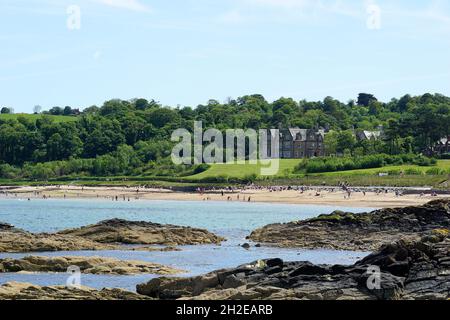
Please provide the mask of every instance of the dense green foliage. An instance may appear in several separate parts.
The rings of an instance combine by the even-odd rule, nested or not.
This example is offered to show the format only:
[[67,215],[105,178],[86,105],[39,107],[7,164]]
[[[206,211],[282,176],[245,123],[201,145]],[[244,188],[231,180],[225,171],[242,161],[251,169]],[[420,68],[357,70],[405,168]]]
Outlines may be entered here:
[[327,157],[303,160],[295,169],[296,172],[313,173],[333,172],[338,171],[344,171],[362,169],[381,168],[387,166],[393,166],[407,164],[411,165],[428,166],[438,163],[435,159],[431,159],[420,155],[408,154],[396,155],[376,154],[378,155],[373,155],[350,157]]
[[[130,101],[116,100],[107,101],[100,107],[94,106],[86,108],[78,115],[78,110],[69,107],[52,109],[46,113],[54,115],[73,115],[69,118],[77,121],[55,121],[53,116],[41,115],[34,117],[21,116],[0,118],[0,176],[4,178],[17,177],[35,179],[72,175],[149,175],[153,176],[182,175],[201,172],[206,167],[199,166],[177,167],[171,164],[169,157],[172,147],[169,137],[175,128],[192,128],[194,120],[202,121],[205,129],[213,127],[222,130],[230,128],[272,128],[296,126],[303,128],[325,127],[333,132],[326,136],[328,153],[341,153],[359,157],[381,153],[396,155],[422,152],[431,146],[440,138],[449,134],[450,114],[450,98],[438,94],[413,97],[408,95],[383,104],[370,94],[361,94],[357,101],[341,102],[330,97],[318,102],[296,101],[290,98],[281,98],[271,103],[267,101],[260,95],[252,95],[231,99],[224,103],[212,100],[195,108],[187,107],[172,108],[163,106],[152,100],[138,99]],[[352,130],[373,130],[382,125],[386,134],[382,141],[356,141]],[[347,158],[339,160],[345,162]]]

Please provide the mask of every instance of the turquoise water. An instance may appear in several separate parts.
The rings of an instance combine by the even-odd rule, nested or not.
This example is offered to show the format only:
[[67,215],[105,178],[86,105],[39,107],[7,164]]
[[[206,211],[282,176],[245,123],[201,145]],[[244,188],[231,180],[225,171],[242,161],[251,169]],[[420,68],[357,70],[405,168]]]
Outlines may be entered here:
[[[118,202],[99,200],[37,200],[27,201],[14,199],[10,200],[0,200],[0,221],[5,222],[32,232],[51,232],[96,223],[102,220],[114,218],[121,218],[129,220],[140,220],[204,228],[223,236],[228,240],[221,245],[183,246],[182,251],[172,252],[158,252],[112,251],[39,253],[34,255],[49,256],[105,256],[128,260],[142,260],[171,266],[187,271],[184,275],[188,276],[201,274],[223,268],[233,267],[260,259],[273,258],[277,257],[289,261],[310,261],[314,263],[335,264],[351,264],[368,254],[364,252],[346,252],[342,251],[286,249],[264,246],[257,248],[253,246],[248,251],[238,245],[247,242],[245,238],[254,229],[272,223],[306,219],[336,210],[356,212],[364,212],[372,209],[322,206],[245,203],[209,202],[148,201]],[[135,291],[136,284],[147,281],[155,275],[123,276],[82,275],[82,284],[93,288],[118,287]],[[64,285],[67,278],[66,274],[0,274],[0,284],[10,281],[28,282],[40,285]],[[0,254],[0,258],[11,257],[19,258],[30,254]]]

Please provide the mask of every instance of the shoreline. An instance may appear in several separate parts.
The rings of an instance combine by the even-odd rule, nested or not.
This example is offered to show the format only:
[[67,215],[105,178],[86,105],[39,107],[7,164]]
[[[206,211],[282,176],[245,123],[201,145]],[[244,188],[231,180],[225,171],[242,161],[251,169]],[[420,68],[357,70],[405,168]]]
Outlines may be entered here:
[[33,187],[29,186],[11,187],[1,190],[0,199],[14,199],[18,198],[26,200],[47,199],[90,200],[95,199],[122,202],[130,202],[144,200],[167,201],[195,201],[199,202],[254,203],[331,206],[375,208],[401,207],[425,204],[430,201],[438,199],[449,199],[450,195],[442,195],[438,196],[415,194],[396,195],[395,189],[386,188],[384,192],[367,191],[363,194],[363,189],[354,188],[350,196],[343,190],[336,188],[315,187],[304,191],[290,190],[255,189],[223,190],[223,196],[221,189],[202,192],[183,192],[166,189],[127,187],[94,187],[66,186],[45,186]]

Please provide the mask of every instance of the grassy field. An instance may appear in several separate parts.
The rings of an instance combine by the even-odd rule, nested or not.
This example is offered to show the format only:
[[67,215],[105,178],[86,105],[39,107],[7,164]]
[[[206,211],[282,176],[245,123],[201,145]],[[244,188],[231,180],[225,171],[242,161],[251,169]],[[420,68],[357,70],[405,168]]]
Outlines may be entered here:
[[[445,189],[450,189],[449,183],[450,167],[450,160],[439,160],[436,166],[426,167],[422,167],[415,165],[389,166],[381,168],[354,170],[349,171],[331,172],[316,174],[295,174],[294,169],[301,160],[292,160],[282,159],[280,162],[280,170],[278,175],[264,179],[260,174],[261,165],[240,164],[224,165],[212,165],[210,169],[202,173],[192,176],[183,178],[185,181],[194,182],[209,181],[218,177],[227,177],[230,182],[234,179],[242,179],[254,175],[258,178],[256,183],[263,185],[291,185],[295,184],[302,185],[335,185],[342,181],[346,181],[352,185],[365,186],[379,186],[420,187],[424,186]],[[427,174],[427,171],[434,168],[438,168],[448,173],[439,175]],[[380,176],[379,173],[392,173],[387,176]],[[407,172],[400,176],[399,172]],[[407,173],[414,172],[415,174]]]
[[[35,121],[38,119],[43,117],[43,115],[37,114],[23,114],[20,113],[16,114],[0,114],[0,119],[3,120],[17,119],[19,117],[24,117],[31,120]],[[47,115],[56,121],[57,122],[67,122],[76,121],[78,118],[74,116],[65,116]]]
[[[224,164],[213,164],[210,169],[202,173],[189,177],[189,180],[203,180],[201,179],[221,176],[225,176],[237,178],[243,178],[255,174],[260,177],[261,165],[239,164],[232,164],[228,165]],[[380,172],[400,171],[415,170],[423,173],[424,174],[429,170],[436,167],[448,171],[450,174],[450,160],[440,160],[436,166],[430,167],[422,167],[415,165],[389,166],[381,168],[367,169],[334,172],[330,172],[319,174],[311,174],[308,176],[326,176],[330,177],[337,176],[362,175],[376,175]],[[280,169],[277,176],[280,177],[291,176],[294,172],[294,168],[303,160],[281,159],[280,162]]]
[[[201,180],[207,178],[222,176],[226,176],[236,178],[243,178],[254,174],[260,176],[261,164],[254,165],[246,164],[213,164],[211,168],[206,171],[199,174],[193,176],[187,177],[190,180]],[[288,173],[291,173],[295,167],[299,164],[301,160],[295,159],[280,159],[280,165],[279,176],[282,176]]]

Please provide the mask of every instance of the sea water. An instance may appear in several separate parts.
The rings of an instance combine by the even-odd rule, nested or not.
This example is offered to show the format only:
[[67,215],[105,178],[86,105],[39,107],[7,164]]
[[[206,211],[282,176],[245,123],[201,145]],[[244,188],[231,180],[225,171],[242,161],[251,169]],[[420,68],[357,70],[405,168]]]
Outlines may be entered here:
[[[42,200],[0,199],[0,222],[5,222],[31,232],[51,232],[93,224],[103,220],[115,218],[204,228],[228,239],[220,245],[180,246],[181,251],[165,252],[150,252],[126,250],[114,251],[86,251],[31,253],[40,256],[97,256],[112,257],[124,260],[137,260],[158,263],[187,271],[177,276],[189,276],[203,274],[217,269],[230,268],[261,259],[280,258],[286,261],[308,261],[318,264],[352,264],[368,254],[367,252],[320,250],[307,250],[266,246],[256,247],[245,238],[255,229],[268,224],[307,219],[337,210],[359,213],[373,210],[366,208],[355,208],[324,206],[271,204],[235,202],[155,201],[143,200],[127,202],[119,202],[96,199],[86,200],[60,200],[54,199]],[[136,284],[148,281],[157,275],[120,276],[83,274],[81,280],[83,285],[95,288],[114,287],[135,290]],[[0,284],[11,281],[27,282],[39,285],[65,285],[68,274],[50,274],[44,273],[26,274],[0,273]],[[0,258],[20,258],[31,254],[0,254]],[[252,245],[248,251],[239,246],[247,241]]]

